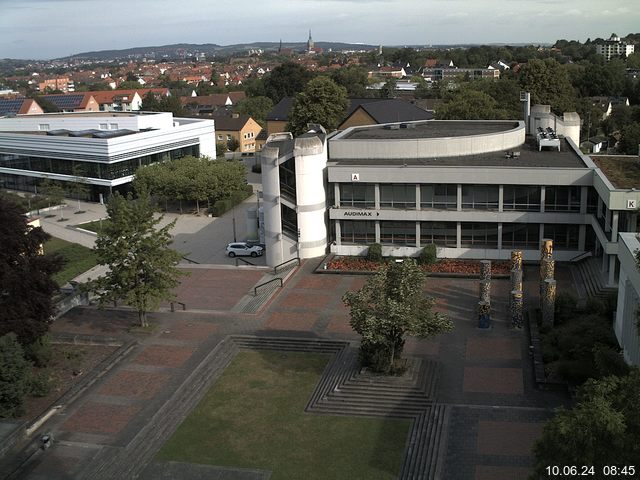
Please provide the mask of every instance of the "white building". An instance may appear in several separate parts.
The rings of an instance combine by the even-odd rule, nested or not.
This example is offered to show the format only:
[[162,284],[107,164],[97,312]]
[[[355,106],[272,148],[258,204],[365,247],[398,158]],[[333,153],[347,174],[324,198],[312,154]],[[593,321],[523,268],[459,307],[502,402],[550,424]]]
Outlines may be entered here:
[[625,360],[631,365],[640,365],[640,338],[638,324],[638,314],[640,291],[640,272],[636,265],[635,254],[640,248],[637,233],[620,233],[618,258],[621,266],[619,279],[617,308],[614,329],[619,343],[623,350]]
[[604,56],[607,61],[615,57],[626,57],[634,53],[634,45],[622,42],[619,36],[614,33],[611,37],[602,44],[596,44],[596,53]]
[[90,188],[88,199],[98,200],[100,194],[107,195],[114,189],[127,189],[138,167],[166,160],[180,158],[187,155],[204,155],[215,158],[215,130],[213,120],[174,118],[171,113],[146,112],[126,113],[79,112],[75,113],[28,115],[0,119],[0,187],[33,192],[44,178],[61,181],[74,181],[79,171]]

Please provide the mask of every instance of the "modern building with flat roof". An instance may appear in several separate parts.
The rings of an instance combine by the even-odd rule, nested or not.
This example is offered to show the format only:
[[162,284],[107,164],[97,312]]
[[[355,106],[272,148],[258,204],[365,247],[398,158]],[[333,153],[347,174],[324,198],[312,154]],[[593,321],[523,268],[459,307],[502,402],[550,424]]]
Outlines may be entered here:
[[136,169],[141,166],[190,155],[198,156],[203,155],[216,158],[214,121],[210,120],[179,118],[174,118],[171,113],[146,112],[134,113],[81,112],[75,113],[29,115],[0,118],[0,187],[34,192],[45,178],[65,182],[74,182],[80,175],[89,187],[88,198],[98,201],[100,194],[107,196],[115,189],[125,189],[132,180]]
[[425,245],[437,245],[439,258],[507,259],[513,249],[523,250],[525,260],[538,260],[541,238],[553,239],[556,260],[567,261],[591,254],[601,259],[601,267],[611,286],[617,283],[618,232],[637,232],[637,207],[640,200],[640,176],[631,182],[639,191],[625,183],[615,185],[610,179],[621,160],[595,161],[579,152],[579,119],[575,113],[556,118],[547,108],[534,106],[527,121],[426,121],[355,127],[327,136],[319,127],[297,139],[281,134],[270,137],[261,154],[263,178],[265,243],[268,264],[275,265],[297,255],[303,258],[319,256],[328,251],[341,255],[361,255],[373,243],[382,243],[384,256],[416,256]]

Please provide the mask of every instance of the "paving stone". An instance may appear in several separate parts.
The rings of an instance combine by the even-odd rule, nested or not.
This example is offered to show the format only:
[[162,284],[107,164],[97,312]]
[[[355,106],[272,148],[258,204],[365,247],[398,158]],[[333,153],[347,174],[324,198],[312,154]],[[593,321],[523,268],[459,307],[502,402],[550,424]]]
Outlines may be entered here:
[[313,312],[273,312],[265,323],[265,327],[268,329],[286,330],[301,331],[310,331],[318,318],[318,314]]
[[477,465],[475,471],[475,480],[527,480],[529,477],[530,469],[521,467],[495,466],[489,466]]
[[474,392],[504,394],[524,394],[522,370],[518,368],[500,368],[478,367],[464,367],[463,391],[468,392]]
[[63,424],[62,429],[67,431],[106,435],[114,435],[120,432],[135,415],[140,410],[139,406],[130,405],[126,406],[116,405],[110,405],[92,402],[88,402],[83,405]]
[[508,360],[516,360],[521,358],[521,338],[505,338],[501,337],[495,338],[483,338],[477,337],[475,338],[469,338],[467,342],[466,355],[467,360],[489,359]]
[[157,345],[151,345],[144,348],[144,350],[132,361],[135,363],[142,364],[177,368],[183,365],[191,356],[196,349],[192,347],[184,347]]
[[120,370],[107,381],[98,391],[99,394],[147,399],[153,398],[169,379],[169,375],[165,373],[150,373],[138,371],[124,370]]
[[478,454],[491,455],[522,456],[531,456],[533,444],[542,435],[542,423],[507,422],[481,421],[478,424],[477,450]]

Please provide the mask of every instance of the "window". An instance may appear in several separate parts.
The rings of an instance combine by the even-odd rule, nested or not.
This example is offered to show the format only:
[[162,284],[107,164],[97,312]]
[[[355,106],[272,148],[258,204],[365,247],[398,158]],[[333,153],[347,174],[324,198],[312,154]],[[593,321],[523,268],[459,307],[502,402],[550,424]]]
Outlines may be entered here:
[[557,224],[544,224],[544,237],[552,239],[554,242],[554,248],[560,250],[578,250],[579,225]]
[[442,185],[421,185],[421,208],[426,209],[432,209],[457,210],[457,185],[453,184],[446,184]]
[[341,230],[341,243],[346,244],[369,244],[375,242],[375,221],[365,221],[343,220],[340,222]]
[[503,222],[502,233],[502,249],[538,249],[540,242],[540,235],[539,224],[504,223]]
[[118,130],[119,126],[117,123],[110,123],[110,125],[109,125],[111,130]]
[[568,212],[580,212],[580,199],[581,187],[577,186],[547,186],[545,189],[545,211]]
[[373,184],[340,184],[340,207],[366,208],[375,208],[375,188]]
[[416,188],[414,184],[394,184],[392,185],[380,185],[380,207],[383,208],[411,209],[415,209],[416,203]]
[[491,223],[463,222],[461,225],[461,247],[474,248],[472,247],[489,248],[497,248],[498,242],[498,227],[497,223]]
[[283,163],[279,167],[280,185],[281,193],[283,196],[287,197],[295,202],[297,197],[296,192],[296,181],[295,158],[291,158]]
[[462,185],[462,209],[488,210],[498,210],[499,188],[497,185]]
[[380,243],[385,244],[416,246],[416,226],[415,222],[391,221],[380,221]]
[[99,125],[99,129],[102,130],[107,130],[108,128],[108,124],[106,123],[100,123]]
[[39,124],[39,130],[42,131],[49,131],[50,129],[50,124]]
[[227,134],[226,137],[227,141],[230,141],[232,138],[233,137],[229,134]]
[[290,237],[294,239],[298,239],[298,232],[297,215],[295,211],[287,206],[281,203],[281,213],[282,229],[283,233]]
[[537,186],[504,185],[503,190],[503,211],[540,211],[540,204],[541,188]]
[[222,141],[223,141],[223,135],[219,134],[217,136],[217,140]]
[[457,242],[457,226],[456,222],[421,222],[420,227],[420,237],[421,245],[431,244],[432,243],[439,246],[456,248]]

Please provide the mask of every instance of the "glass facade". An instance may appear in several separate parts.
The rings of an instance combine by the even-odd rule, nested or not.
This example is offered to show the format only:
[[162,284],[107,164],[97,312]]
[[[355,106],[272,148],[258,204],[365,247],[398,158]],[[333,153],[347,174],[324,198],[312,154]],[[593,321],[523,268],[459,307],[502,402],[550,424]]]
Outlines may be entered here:
[[425,245],[433,243],[439,246],[455,248],[457,244],[457,222],[420,222],[420,239],[421,245]]
[[98,179],[113,180],[134,174],[138,167],[154,163],[181,158],[188,155],[199,156],[199,145],[177,148],[169,151],[137,157],[122,161],[109,163],[59,159],[40,156],[28,156],[0,153],[0,167],[67,175],[72,175],[80,170],[85,177]]
[[296,171],[295,166],[295,158],[291,158],[279,166],[279,173],[281,194],[285,197],[287,197],[295,203],[296,201],[296,180],[295,175]]
[[435,185],[420,185],[421,193],[420,204],[422,209],[432,209],[453,210],[457,210],[457,185],[453,184],[439,184]]
[[416,246],[416,222],[398,221],[380,221],[380,244],[397,245]]
[[580,201],[581,187],[577,186],[547,186],[545,190],[545,211],[552,212],[580,212]]
[[502,248],[507,250],[510,249],[538,249],[540,244],[540,231],[539,224],[507,223],[502,223]]
[[554,248],[558,250],[578,250],[579,225],[558,224],[544,224],[544,237],[552,239],[554,242]]
[[285,234],[294,239],[298,239],[298,233],[297,216],[295,210],[294,210],[283,204],[281,204],[281,214],[282,230]]
[[498,223],[461,222],[461,247],[466,248],[492,248],[497,249],[498,245]]
[[343,220],[340,221],[341,233],[341,243],[346,244],[368,244],[375,243],[375,221],[363,221]]
[[488,210],[498,210],[499,196],[499,187],[496,185],[462,185],[462,209]]
[[503,190],[503,211],[540,211],[541,205],[541,188],[538,186],[504,185]]
[[380,207],[383,208],[410,209],[415,209],[416,205],[416,184],[394,184],[392,185],[380,184]]
[[366,208],[375,208],[375,186],[372,184],[340,184],[340,207]]

